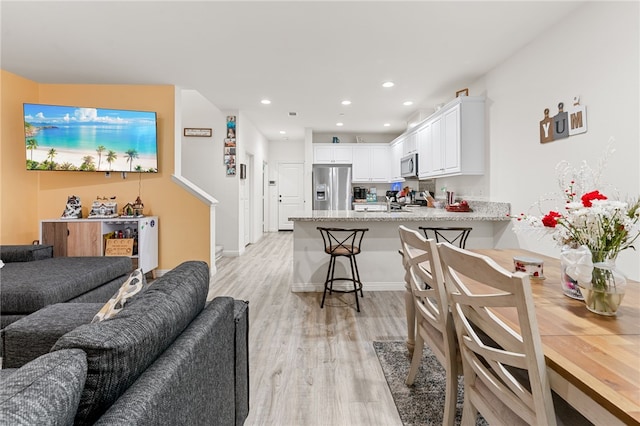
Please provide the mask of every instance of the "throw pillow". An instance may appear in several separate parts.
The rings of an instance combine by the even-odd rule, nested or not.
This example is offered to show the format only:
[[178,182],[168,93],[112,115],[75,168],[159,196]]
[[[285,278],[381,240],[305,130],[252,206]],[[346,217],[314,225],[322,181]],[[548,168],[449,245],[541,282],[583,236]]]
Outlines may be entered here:
[[140,267],[132,272],[126,281],[122,285],[116,294],[108,301],[93,318],[92,323],[99,322],[111,318],[123,309],[128,300],[129,300],[137,294],[146,289],[147,285],[145,276]]
[[6,375],[2,375],[2,386],[0,386],[0,425],[72,425],[79,405],[87,374],[87,365],[86,354],[81,350],[75,349],[57,351],[43,355]]

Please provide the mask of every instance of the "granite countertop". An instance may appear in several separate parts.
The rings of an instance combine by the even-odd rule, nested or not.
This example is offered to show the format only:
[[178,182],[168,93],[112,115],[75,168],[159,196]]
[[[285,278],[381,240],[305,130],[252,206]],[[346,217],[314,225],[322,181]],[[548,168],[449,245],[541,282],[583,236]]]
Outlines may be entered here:
[[472,212],[450,212],[445,209],[440,209],[424,207],[405,207],[400,211],[383,212],[367,211],[341,210],[336,211],[316,210],[309,213],[302,213],[289,217],[289,221],[306,221],[317,222],[340,221],[352,222],[371,221],[385,222],[404,221],[487,221],[509,221],[510,203],[488,202],[469,202]]

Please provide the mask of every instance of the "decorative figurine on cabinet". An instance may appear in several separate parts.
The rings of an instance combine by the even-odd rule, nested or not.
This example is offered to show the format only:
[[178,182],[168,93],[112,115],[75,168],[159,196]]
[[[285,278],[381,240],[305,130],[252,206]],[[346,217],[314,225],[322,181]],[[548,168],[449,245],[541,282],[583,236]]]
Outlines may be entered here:
[[104,197],[97,197],[95,201],[92,204],[91,210],[89,214],[89,218],[111,218],[118,217],[117,209],[116,196],[109,198],[102,196]]
[[122,217],[134,217],[134,209],[133,204],[129,203],[127,203],[122,209]]
[[67,200],[66,206],[61,217],[63,219],[78,219],[82,218],[82,209],[80,197],[74,195],[70,195]]
[[143,217],[144,215],[143,211],[144,207],[144,205],[141,200],[140,196],[138,196],[135,201],[133,205],[133,213],[135,217]]

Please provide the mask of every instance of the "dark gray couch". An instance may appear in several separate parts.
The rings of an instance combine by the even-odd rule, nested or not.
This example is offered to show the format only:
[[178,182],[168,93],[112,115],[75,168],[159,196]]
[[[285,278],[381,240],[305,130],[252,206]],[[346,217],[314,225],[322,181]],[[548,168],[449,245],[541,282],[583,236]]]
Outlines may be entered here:
[[[244,424],[249,408],[248,345],[248,303],[228,297],[219,297],[206,304],[209,285],[209,269],[205,262],[191,261],[180,265],[155,281],[147,290],[125,305],[124,309],[113,318],[94,324],[88,324],[101,304],[58,304],[49,306],[6,327],[3,334],[5,366],[20,371],[44,353],[80,349],[86,354],[87,368],[86,379],[75,415],[75,424],[120,425],[223,425]],[[4,408],[0,400],[0,419]],[[56,397],[51,395],[42,395],[43,399]],[[2,371],[2,375],[15,374]]]
[[0,258],[5,264],[0,271],[0,278],[2,282],[2,296],[0,300],[0,329],[50,304],[72,301],[77,302],[99,302],[104,303],[116,292],[132,271],[132,260],[127,257],[53,257],[52,245],[2,245],[0,249]]

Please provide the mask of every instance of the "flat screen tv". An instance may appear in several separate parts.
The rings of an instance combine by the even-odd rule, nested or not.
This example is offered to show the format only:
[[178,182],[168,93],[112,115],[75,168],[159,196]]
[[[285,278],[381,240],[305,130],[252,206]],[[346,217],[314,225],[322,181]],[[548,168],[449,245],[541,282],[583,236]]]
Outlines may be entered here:
[[135,172],[157,173],[158,165],[156,112],[125,110],[23,103],[26,152],[26,168],[30,170],[49,171]]

